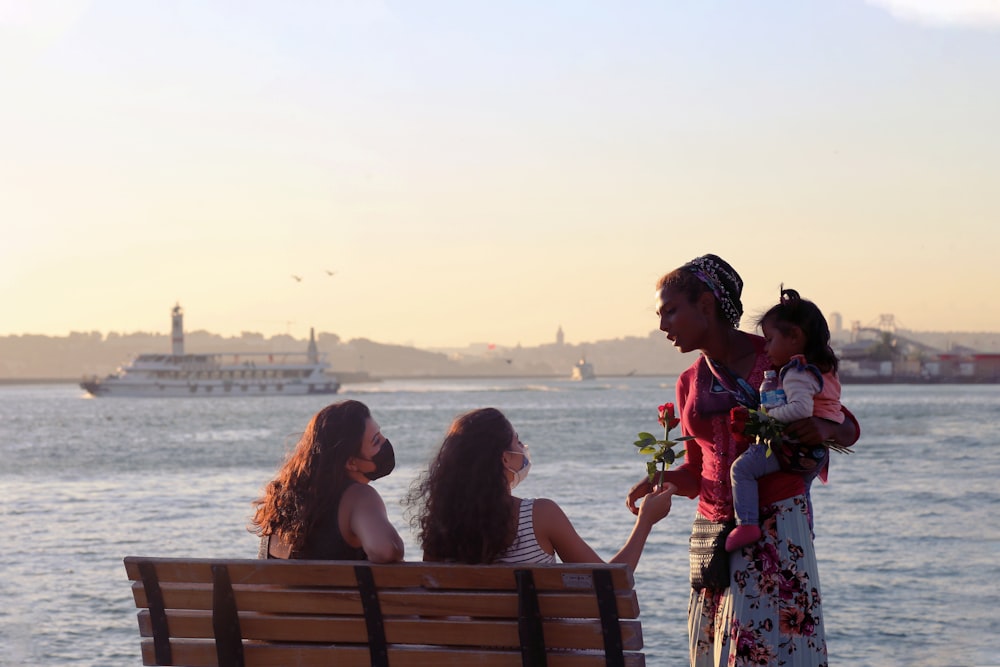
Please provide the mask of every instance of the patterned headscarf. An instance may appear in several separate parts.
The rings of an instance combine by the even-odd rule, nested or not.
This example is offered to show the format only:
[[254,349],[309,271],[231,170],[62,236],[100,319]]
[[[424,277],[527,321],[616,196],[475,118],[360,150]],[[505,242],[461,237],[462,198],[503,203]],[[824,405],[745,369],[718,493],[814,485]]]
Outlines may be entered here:
[[723,312],[734,328],[738,327],[743,310],[741,299],[743,281],[737,272],[726,262],[714,254],[706,254],[690,261],[681,268],[690,272],[710,288],[721,307]]

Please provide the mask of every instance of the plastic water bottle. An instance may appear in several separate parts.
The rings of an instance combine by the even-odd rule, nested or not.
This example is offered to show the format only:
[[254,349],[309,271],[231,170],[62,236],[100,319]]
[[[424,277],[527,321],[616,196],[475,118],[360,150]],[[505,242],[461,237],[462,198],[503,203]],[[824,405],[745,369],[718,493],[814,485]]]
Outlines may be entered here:
[[775,370],[767,370],[764,374],[764,379],[759,389],[760,395],[760,405],[765,411],[769,409],[787,404],[787,399],[783,390],[779,385],[777,374]]

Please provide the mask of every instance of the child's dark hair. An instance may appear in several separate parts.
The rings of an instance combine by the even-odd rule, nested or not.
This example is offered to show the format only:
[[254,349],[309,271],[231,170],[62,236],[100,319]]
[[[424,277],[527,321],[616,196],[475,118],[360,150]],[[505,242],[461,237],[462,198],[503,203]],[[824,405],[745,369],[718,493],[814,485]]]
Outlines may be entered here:
[[765,323],[772,325],[784,334],[788,333],[793,325],[799,327],[805,336],[804,356],[808,362],[816,366],[823,372],[836,372],[838,368],[838,360],[830,345],[830,333],[827,321],[819,308],[811,301],[802,298],[795,289],[785,289],[782,284],[780,302],[772,307],[757,320],[757,326],[762,328]]

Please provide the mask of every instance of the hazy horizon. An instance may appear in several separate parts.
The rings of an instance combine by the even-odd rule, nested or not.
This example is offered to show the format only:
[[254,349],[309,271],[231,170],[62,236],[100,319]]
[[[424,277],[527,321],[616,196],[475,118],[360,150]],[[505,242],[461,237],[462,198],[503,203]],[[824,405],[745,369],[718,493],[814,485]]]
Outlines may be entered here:
[[974,0],[844,0],[830,4],[772,0],[753,3],[504,3],[339,1],[281,6],[257,0],[236,4],[216,0],[139,3],[124,0],[0,0],[0,217],[8,240],[0,246],[0,289],[6,300],[0,335],[169,331],[169,309],[180,302],[188,331],[307,336],[309,329],[433,350],[481,343],[533,346],[552,341],[561,325],[569,343],[646,335],[656,327],[652,289],[659,275],[704,252],[728,259],[746,280],[744,328],[774,301],[783,282],[849,324],[871,325],[887,312],[907,331],[1000,332],[1000,312],[982,299],[1000,275],[994,253],[1000,244],[1000,4]]
[[[409,341],[394,342],[366,336],[358,337],[380,344],[405,346],[430,351],[455,350],[481,347],[485,348],[512,349],[519,347],[534,347],[556,343],[556,336],[554,331],[551,339],[530,345],[514,342],[475,340],[449,345],[437,345],[421,346]],[[0,333],[0,337],[35,336],[53,338],[65,338],[75,335],[87,336],[97,333],[106,341],[109,337],[154,336],[170,339],[171,332],[168,327],[158,331],[134,330],[130,331],[100,330],[74,330],[61,334],[44,334],[32,332],[12,333]],[[229,339],[238,339],[244,336],[260,336],[266,339],[284,337],[304,342],[309,340],[309,332],[292,331],[268,333],[258,331],[244,330],[237,333],[221,333],[199,327],[193,328],[185,326],[185,336],[206,335]],[[940,336],[953,335],[966,337],[975,336],[995,336],[1000,338],[1000,331],[924,330],[918,330],[897,326],[896,331],[925,336]],[[573,340],[564,335],[564,344],[573,347],[625,339],[631,337],[643,338],[660,336],[661,332],[652,327],[646,333],[613,335],[606,338],[582,339]],[[316,338],[326,335],[336,336],[342,343],[348,343],[356,338],[346,338],[336,331],[314,330]],[[834,339],[842,339],[852,331],[849,325],[837,330],[831,328]],[[861,323],[866,332],[864,336],[871,337],[878,323]],[[989,343],[993,348],[1000,344],[1000,339]],[[665,342],[665,350],[671,351],[669,343]],[[742,330],[749,331],[749,326],[742,326]]]

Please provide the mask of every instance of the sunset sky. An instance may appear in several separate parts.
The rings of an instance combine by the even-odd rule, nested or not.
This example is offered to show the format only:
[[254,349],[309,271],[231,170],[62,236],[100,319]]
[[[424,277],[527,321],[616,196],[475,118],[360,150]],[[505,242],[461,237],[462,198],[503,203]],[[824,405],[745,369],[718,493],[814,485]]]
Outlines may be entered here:
[[744,325],[776,299],[782,281],[849,323],[872,324],[885,312],[912,331],[1000,331],[1000,310],[994,302],[1000,267],[1000,1],[981,0],[859,0],[552,2],[113,0],[0,0],[0,335],[81,331],[168,333],[172,305],[183,305],[188,330],[307,334],[309,329],[427,348],[479,342],[532,345],[552,341],[560,324],[572,344],[655,330],[653,287],[659,275],[706,251],[728,258],[746,280]]

